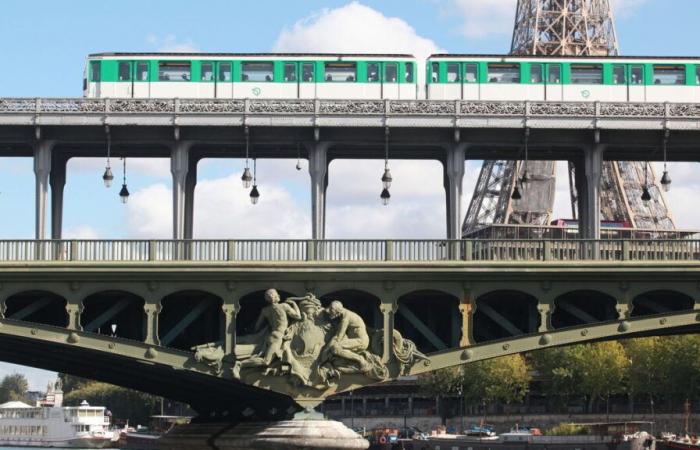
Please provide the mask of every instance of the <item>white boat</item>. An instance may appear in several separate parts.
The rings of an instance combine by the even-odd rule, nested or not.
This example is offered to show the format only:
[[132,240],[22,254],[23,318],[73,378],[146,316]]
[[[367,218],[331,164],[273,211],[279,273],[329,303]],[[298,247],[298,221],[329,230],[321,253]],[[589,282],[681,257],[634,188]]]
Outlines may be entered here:
[[25,447],[96,448],[110,447],[114,434],[110,429],[110,418],[104,406],[91,406],[84,401],[78,407],[62,407],[63,394],[61,388],[60,381],[49,385],[46,398],[34,406],[18,401],[12,401],[0,405],[0,446]]

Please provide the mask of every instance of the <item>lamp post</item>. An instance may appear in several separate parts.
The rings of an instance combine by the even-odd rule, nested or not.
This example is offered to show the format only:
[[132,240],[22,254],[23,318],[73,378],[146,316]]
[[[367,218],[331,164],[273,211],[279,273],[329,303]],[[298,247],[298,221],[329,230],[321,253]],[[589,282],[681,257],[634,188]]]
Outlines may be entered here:
[[250,199],[252,204],[255,205],[257,204],[259,200],[260,194],[257,187],[256,178],[256,160],[254,157],[253,163],[254,161],[253,180],[253,186],[250,193]]
[[122,187],[119,193],[120,198],[123,204],[127,204],[128,200],[130,194],[127,187],[126,178],[126,157],[122,157],[123,163],[123,182]]
[[661,178],[660,183],[664,192],[669,192],[671,185],[672,181],[667,169],[667,145],[670,134],[670,130],[665,130],[664,134],[663,145],[663,173]]
[[107,141],[107,154],[105,171],[102,178],[105,186],[107,188],[111,187],[114,177],[110,165],[111,141],[111,136],[108,125],[106,125],[105,129]]
[[244,171],[241,177],[242,184],[245,189],[247,189],[251,186],[251,182],[253,179],[250,172],[249,165],[248,167],[249,161],[249,130],[247,126],[244,128],[245,138],[245,166]]
[[388,205],[391,197],[389,189],[393,180],[388,164],[389,152],[389,128],[385,126],[385,160],[384,171],[381,179],[383,187],[380,196],[381,201],[384,206]]

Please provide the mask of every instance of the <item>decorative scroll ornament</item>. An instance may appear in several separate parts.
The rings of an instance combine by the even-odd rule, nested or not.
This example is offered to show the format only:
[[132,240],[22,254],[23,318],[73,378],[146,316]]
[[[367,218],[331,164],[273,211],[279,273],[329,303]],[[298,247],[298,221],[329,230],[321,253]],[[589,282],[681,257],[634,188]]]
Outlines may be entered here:
[[212,100],[190,99],[181,99],[179,102],[179,113],[243,113],[245,109],[245,104],[243,100]]
[[266,101],[252,101],[250,104],[250,112],[255,113],[293,114],[310,114],[314,112],[314,100],[286,100],[272,101],[268,100]]

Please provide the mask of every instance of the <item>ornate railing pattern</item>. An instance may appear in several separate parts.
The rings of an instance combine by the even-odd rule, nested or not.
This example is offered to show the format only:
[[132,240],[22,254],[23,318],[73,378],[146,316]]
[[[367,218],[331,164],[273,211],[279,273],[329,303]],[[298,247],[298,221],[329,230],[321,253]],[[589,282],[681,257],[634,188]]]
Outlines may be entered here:
[[294,99],[127,99],[57,98],[0,98],[0,113],[62,114],[228,114],[261,115],[280,114],[284,115],[349,116],[353,115],[482,117],[486,116],[535,117],[616,118],[700,119],[700,103],[637,103],[506,101],[471,101],[459,100],[451,101],[429,100],[348,100]]
[[392,261],[397,262],[474,261],[493,262],[534,262],[599,260],[608,261],[700,261],[700,240],[683,239],[675,240],[538,240],[490,239],[460,240],[399,240],[4,240],[0,241],[0,262],[31,261],[144,262],[152,261],[253,262],[349,261],[364,262]]

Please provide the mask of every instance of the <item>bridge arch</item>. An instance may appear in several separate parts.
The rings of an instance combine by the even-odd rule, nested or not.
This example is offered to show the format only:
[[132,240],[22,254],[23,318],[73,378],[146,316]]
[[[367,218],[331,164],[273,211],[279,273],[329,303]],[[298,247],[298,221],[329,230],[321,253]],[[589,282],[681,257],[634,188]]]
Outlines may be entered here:
[[473,333],[475,342],[482,342],[524,335],[537,332],[540,320],[537,309],[538,299],[530,293],[519,290],[507,289],[487,292],[476,298],[476,307],[473,318]]
[[328,306],[331,301],[337,300],[341,301],[344,307],[358,314],[364,321],[367,326],[373,328],[381,328],[383,324],[379,307],[380,303],[380,298],[374,293],[363,290],[351,288],[352,289],[342,289],[329,292],[321,296],[320,300],[324,306]]
[[105,290],[91,293],[82,300],[83,310],[81,317],[81,324],[84,331],[117,336],[123,338],[140,341],[145,340],[145,317],[144,306],[145,300],[139,295],[129,291],[121,290]]
[[612,296],[606,293],[595,290],[574,290],[560,295],[554,299],[554,310],[552,314],[552,325],[554,329],[557,329],[594,323],[616,320],[618,316],[616,309],[617,300]]
[[5,317],[11,319],[37,323],[54,326],[65,327],[68,325],[68,315],[66,309],[66,298],[52,291],[40,290],[26,290],[28,291],[19,292],[12,294],[5,299]]
[[690,296],[684,293],[673,290],[654,290],[639,294],[632,299],[632,317],[638,317],[656,314],[661,314],[675,311],[692,310],[696,301]]
[[451,293],[439,290],[415,290],[399,297],[397,301],[398,308],[395,315],[395,327],[404,337],[413,341],[419,350],[425,353],[439,351],[458,346],[461,336],[461,317],[459,309],[459,298]]
[[221,297],[202,290],[183,290],[163,297],[161,301],[162,308],[159,317],[159,337],[162,346],[175,348],[188,351],[194,346],[206,343],[221,341],[223,337],[224,317],[222,309],[222,301]]

